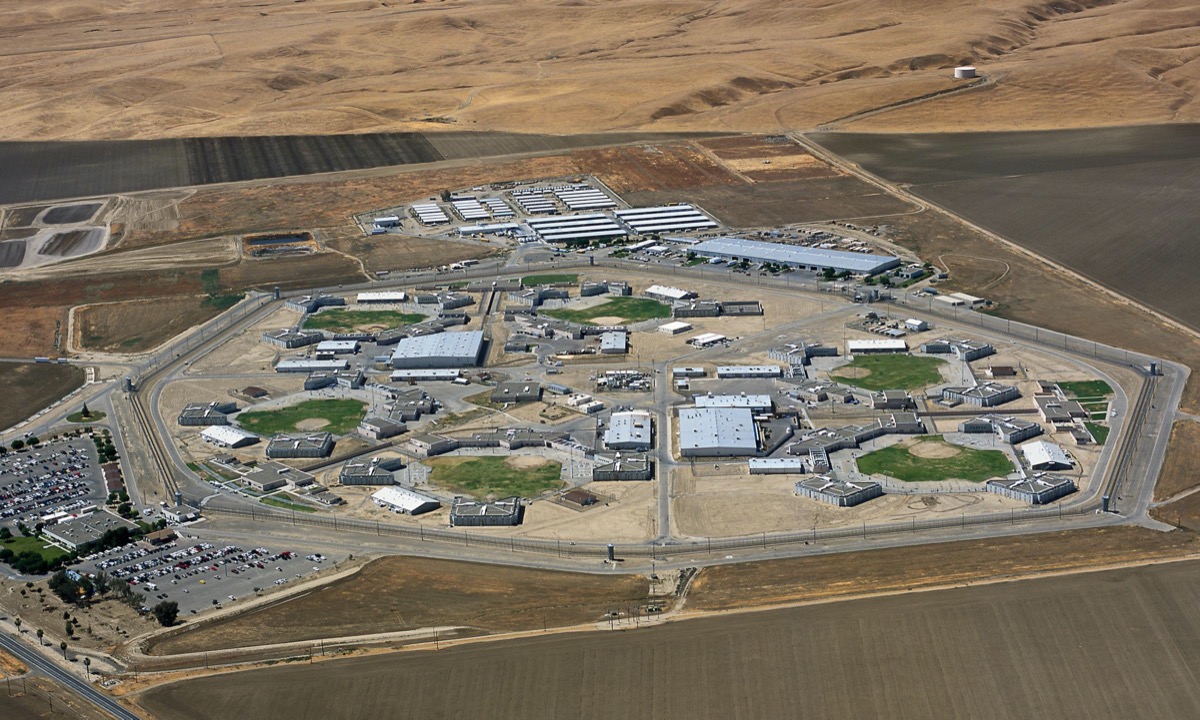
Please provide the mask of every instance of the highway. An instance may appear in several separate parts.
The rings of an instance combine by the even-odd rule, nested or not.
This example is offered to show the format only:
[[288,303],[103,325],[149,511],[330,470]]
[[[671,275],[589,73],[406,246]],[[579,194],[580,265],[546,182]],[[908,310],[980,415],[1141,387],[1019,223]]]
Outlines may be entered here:
[[44,674],[119,720],[140,720],[140,716],[122,706],[114,700],[93,687],[90,683],[63,668],[26,644],[6,634],[0,633],[0,647],[19,659],[31,668]]

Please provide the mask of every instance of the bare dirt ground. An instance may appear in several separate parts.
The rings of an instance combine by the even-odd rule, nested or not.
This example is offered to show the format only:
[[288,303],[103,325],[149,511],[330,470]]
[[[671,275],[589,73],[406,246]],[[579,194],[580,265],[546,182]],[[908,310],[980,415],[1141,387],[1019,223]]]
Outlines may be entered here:
[[1154,500],[1161,501],[1197,486],[1200,482],[1200,423],[1188,420],[1181,420],[1176,422],[1172,430],[1168,446],[1169,450],[1155,487]]
[[467,625],[493,633],[533,627],[573,625],[599,619],[615,605],[627,605],[649,598],[649,580],[640,576],[612,576],[544,571],[418,558],[388,557],[371,562],[355,574],[308,592],[243,613],[185,627],[182,631],[149,641],[148,654],[165,655],[254,645],[350,636],[445,625]]
[[136,353],[151,349],[180,333],[219,314],[220,310],[204,303],[202,297],[184,297],[89,305],[76,308],[74,312],[75,348],[123,353]]
[[[0,40],[11,53],[0,78],[0,132],[13,139],[121,138],[158,136],[302,134],[452,128],[528,130],[562,133],[616,129],[712,129],[767,130],[810,127],[894,101],[955,87],[950,68],[970,62],[998,79],[994,86],[870,117],[863,127],[897,129],[1052,127],[1195,119],[1197,8],[1184,0],[1129,0],[1114,3],[999,0],[986,8],[945,0],[895,6],[873,0],[826,5],[743,0],[717,3],[622,0],[600,4],[557,3],[550,0],[381,4],[321,0],[248,6],[225,0],[199,5],[172,0],[152,4],[102,5],[53,0],[33,7],[17,3],[0,14]],[[438,41],[393,47],[395,37],[434,38]]]
[[11,363],[0,363],[0,396],[5,399],[0,405],[0,429],[7,428],[25,419],[83,384],[85,377],[83,369],[70,365]]
[[0,716],[17,720],[31,720],[35,718],[78,718],[84,720],[107,720],[112,717],[55,682],[43,677],[30,677],[23,682],[17,681],[8,684],[12,691],[0,694]]
[[367,272],[375,276],[384,271],[392,271],[435,267],[465,260],[482,258],[499,251],[498,247],[482,247],[475,243],[460,243],[424,238],[403,236],[363,237],[357,228],[347,228],[339,232],[330,232],[342,236],[325,241],[328,247],[360,261]]

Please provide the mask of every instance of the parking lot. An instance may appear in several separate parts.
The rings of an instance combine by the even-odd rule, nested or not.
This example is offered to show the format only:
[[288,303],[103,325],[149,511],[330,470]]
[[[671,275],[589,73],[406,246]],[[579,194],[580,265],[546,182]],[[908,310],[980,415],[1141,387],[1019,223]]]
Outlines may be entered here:
[[34,448],[6,454],[0,460],[0,524],[13,528],[21,521],[31,528],[45,517],[59,513],[69,513],[85,507],[102,503],[106,495],[102,474],[98,465],[95,447],[88,437],[61,440]]
[[228,604],[253,595],[258,590],[265,590],[290,583],[333,564],[336,560],[325,556],[264,547],[246,548],[234,545],[222,545],[183,536],[158,547],[150,547],[144,542],[133,543],[85,558],[74,570],[92,576],[101,571],[133,585],[135,590],[145,595],[145,606],[152,607],[163,599],[178,602],[181,617]]

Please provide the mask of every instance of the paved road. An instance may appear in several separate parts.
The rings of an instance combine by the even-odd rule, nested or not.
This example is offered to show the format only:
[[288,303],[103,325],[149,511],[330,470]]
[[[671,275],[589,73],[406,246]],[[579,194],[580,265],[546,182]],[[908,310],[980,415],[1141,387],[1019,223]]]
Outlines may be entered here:
[[111,698],[97,690],[89,683],[64,669],[24,643],[6,634],[0,634],[0,647],[17,657],[31,668],[39,671],[120,720],[140,720],[140,716],[122,706]]

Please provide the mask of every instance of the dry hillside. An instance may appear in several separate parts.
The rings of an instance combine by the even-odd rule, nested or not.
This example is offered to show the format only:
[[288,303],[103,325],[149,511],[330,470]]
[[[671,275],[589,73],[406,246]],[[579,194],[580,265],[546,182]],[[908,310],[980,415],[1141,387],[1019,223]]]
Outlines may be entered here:
[[1052,127],[1200,119],[1193,95],[1199,76],[1200,7],[1188,0],[907,0],[794,1],[758,0],[262,0],[48,0],[0,5],[0,134],[8,140],[343,132],[447,127],[571,133],[607,129],[805,129],[887,104],[953,87],[947,68],[971,61],[997,80],[993,85],[868,117],[849,126],[866,129]]

